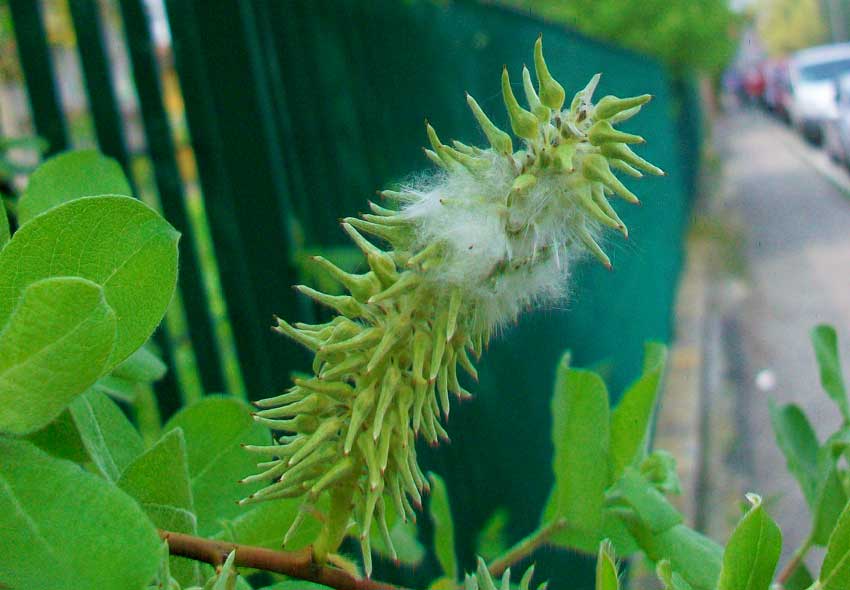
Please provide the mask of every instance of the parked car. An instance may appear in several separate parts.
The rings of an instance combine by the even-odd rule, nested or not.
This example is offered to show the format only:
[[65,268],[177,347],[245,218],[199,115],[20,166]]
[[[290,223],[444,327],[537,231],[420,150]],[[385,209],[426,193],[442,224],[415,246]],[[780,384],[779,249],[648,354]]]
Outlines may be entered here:
[[789,114],[792,99],[789,76],[788,60],[784,59],[776,59],[765,62],[763,69],[765,81],[764,102],[768,110],[786,122],[789,120]]
[[822,138],[822,126],[825,120],[834,119],[837,115],[835,79],[843,73],[850,72],[850,43],[837,44],[815,47],[799,51],[792,56],[789,63],[789,77],[792,96],[790,114],[793,125],[808,139],[815,142],[820,142]]
[[850,166],[850,72],[842,75],[835,81],[837,113],[835,118],[826,120],[823,125],[824,146],[831,159],[846,166]]
[[746,72],[744,78],[744,87],[749,104],[755,105],[763,103],[765,87],[765,78],[760,65],[752,65]]

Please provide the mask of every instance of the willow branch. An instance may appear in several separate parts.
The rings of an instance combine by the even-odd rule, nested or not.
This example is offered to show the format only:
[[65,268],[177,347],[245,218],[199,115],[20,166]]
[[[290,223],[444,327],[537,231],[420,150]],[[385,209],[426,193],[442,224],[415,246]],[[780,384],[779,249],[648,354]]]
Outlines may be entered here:
[[524,559],[530,555],[541,546],[547,543],[553,535],[568,527],[566,519],[558,519],[535,531],[518,542],[501,556],[492,561],[488,568],[491,575],[496,576],[501,575],[507,568]]
[[784,585],[802,564],[803,560],[813,544],[812,537],[814,533],[810,536],[799,549],[795,552],[790,560],[777,576],[776,582],[780,587],[784,587]]
[[188,558],[217,566],[222,564],[231,551],[236,550],[235,565],[283,574],[287,576],[328,586],[337,590],[405,590],[399,587],[369,579],[360,579],[339,568],[314,562],[311,548],[295,551],[278,551],[264,548],[208,539],[181,533],[159,530],[159,536],[169,544],[169,554]]

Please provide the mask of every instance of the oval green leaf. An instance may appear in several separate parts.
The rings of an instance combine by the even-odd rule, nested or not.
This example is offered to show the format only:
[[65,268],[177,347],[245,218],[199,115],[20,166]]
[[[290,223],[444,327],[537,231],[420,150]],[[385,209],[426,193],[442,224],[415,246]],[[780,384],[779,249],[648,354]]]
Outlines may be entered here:
[[233,519],[245,511],[236,502],[257,489],[258,485],[239,484],[239,480],[256,470],[256,456],[242,448],[240,444],[271,445],[269,431],[252,420],[249,406],[237,399],[221,396],[209,396],[174,415],[164,427],[165,432],[179,428],[184,432],[187,453],[190,481],[198,523],[198,533],[203,536],[210,536],[220,532],[222,528],[221,521]]
[[782,537],[780,529],[767,513],[762,504],[761,497],[754,495],[748,495],[748,500],[752,503],[752,507],[740,521],[734,530],[724,551],[722,567],[718,586],[718,590],[769,590],[781,551]]
[[434,546],[437,559],[445,576],[453,580],[458,577],[458,569],[455,549],[454,526],[447,489],[442,478],[432,472],[428,474],[431,484],[431,492],[428,509],[431,520],[433,524]]
[[[189,476],[187,456],[183,432],[179,428],[170,431],[145,452],[129,464],[117,481],[117,485],[137,501],[154,524],[160,529],[189,534],[197,534],[197,520],[195,514]],[[182,558],[171,557],[170,573],[184,586],[196,584],[200,576],[199,563]]]
[[25,288],[34,281],[57,276],[79,276],[102,286],[106,301],[118,317],[116,343],[107,369],[126,359],[147,340],[161,320],[174,293],[176,284],[179,233],[151,208],[133,198],[120,196],[83,197],[54,208],[21,227],[0,254],[0,326],[7,321]]
[[116,316],[105,300],[103,289],[93,282],[81,278],[61,277],[36,281],[25,290],[19,304],[0,333],[0,430],[17,434],[25,434],[42,428],[59,415],[70,402],[94,383],[105,370],[112,355],[116,336]]
[[85,588],[104,590],[141,590],[155,577],[159,565],[160,541],[155,528],[136,503],[121,490],[70,462],[53,458],[30,443],[22,440],[0,439],[0,531],[0,582],[10,589],[77,590]]
[[0,199],[0,251],[9,240],[11,235],[10,232],[10,228],[5,203]]
[[161,379],[167,371],[167,366],[148,343],[137,350],[127,359],[113,369],[111,375],[117,378],[136,383],[143,383],[147,384]]
[[820,444],[816,434],[803,410],[798,406],[793,404],[778,406],[773,399],[768,399],[768,405],[772,427],[778,445],[786,460],[788,469],[797,481],[809,507],[813,508],[816,504],[818,483],[818,455]]
[[32,173],[27,186],[18,203],[17,214],[19,224],[23,225],[38,215],[61,204],[81,197],[111,194],[131,196],[132,192],[126,177],[120,166],[116,161],[101,154],[95,150],[81,150],[62,153],[47,160]]
[[117,481],[126,468],[145,450],[141,436],[118,405],[105,394],[92,388],[71,403],[69,410],[81,441],[90,460],[103,477],[110,481]]
[[673,571],[679,572],[684,581],[695,590],[716,590],[722,564],[723,548],[707,537],[682,524],[677,525],[654,536],[646,526],[631,520],[627,522],[630,531],[648,558],[656,563],[667,559]]
[[823,562],[819,578],[821,590],[847,590],[847,580],[850,580],[850,504],[848,504],[843,511],[830,537],[825,558]]
[[610,453],[611,483],[615,482],[622,474],[626,467],[640,461],[645,454],[649,436],[649,430],[666,363],[666,347],[657,343],[647,343],[645,354],[645,367],[642,376],[624,394],[617,406],[611,413],[611,430]]
[[590,371],[569,368],[569,356],[564,355],[557,370],[555,388],[551,404],[553,417],[552,440],[554,448],[553,467],[555,482],[544,516],[546,523],[562,517],[569,523],[568,527],[552,537],[552,542],[563,547],[575,548],[594,553],[603,537],[605,492],[608,484],[609,447],[610,443],[609,426],[610,422],[608,395],[605,384],[598,375]]
[[812,329],[811,338],[819,370],[821,383],[824,390],[837,405],[845,421],[850,421],[850,411],[838,351],[837,336],[835,328],[829,325],[821,324]]

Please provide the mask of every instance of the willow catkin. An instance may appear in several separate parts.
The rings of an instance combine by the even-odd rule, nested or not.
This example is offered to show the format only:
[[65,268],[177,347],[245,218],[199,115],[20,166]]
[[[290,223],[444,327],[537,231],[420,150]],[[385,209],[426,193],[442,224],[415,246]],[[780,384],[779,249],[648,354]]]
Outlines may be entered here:
[[561,297],[572,262],[588,252],[609,268],[611,262],[596,240],[606,226],[627,235],[627,229],[607,199],[614,194],[633,204],[639,201],[612,172],[614,168],[635,177],[663,172],[631,151],[629,144],[644,143],[641,137],[616,130],[614,125],[635,115],[651,97],[646,95],[623,99],[608,96],[592,103],[598,75],[564,108],[565,92],[546,67],[539,38],[534,49],[537,89],[524,67],[523,86],[530,111],[519,106],[506,69],[502,75],[502,93],[514,134],[522,140],[521,149],[515,152],[511,136],[494,125],[471,95],[466,100],[491,147],[482,149],[457,142],[443,143],[432,126],[425,123],[430,146],[425,153],[438,169],[397,191],[381,192],[391,207],[370,203],[371,212],[342,222],[343,229],[367,259],[369,272],[352,275],[319,256],[313,260],[345,288],[347,295],[330,295],[302,285],[297,290],[337,312],[331,321],[317,325],[277,321],[276,329],[314,352],[313,376],[295,379],[293,387],[281,395],[257,402],[255,420],[282,434],[272,446],[246,448],[263,457],[258,473],[243,480],[269,483],[242,503],[300,497],[304,502],[284,541],[289,538],[325,494],[331,498],[313,551],[319,561],[336,551],[353,522],[360,540],[367,573],[371,571],[370,537],[374,528],[393,552],[387,521],[390,510],[403,519],[413,518],[429,485],[417,462],[415,440],[419,434],[432,445],[448,438],[440,419],[449,415],[451,394],[462,399],[470,395],[458,382],[459,369],[477,379],[473,362],[498,326],[515,319],[522,309]]

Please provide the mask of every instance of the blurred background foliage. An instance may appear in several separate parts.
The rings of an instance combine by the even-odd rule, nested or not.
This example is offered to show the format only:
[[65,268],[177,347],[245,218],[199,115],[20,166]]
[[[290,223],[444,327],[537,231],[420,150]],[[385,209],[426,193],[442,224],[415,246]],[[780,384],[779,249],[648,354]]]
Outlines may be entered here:
[[772,56],[782,56],[792,51],[828,42],[829,34],[822,12],[822,4],[820,0],[759,0],[757,9],[756,28],[759,36],[768,54]]
[[[677,71],[692,69],[718,75],[735,53],[737,32],[746,19],[746,15],[731,10],[728,0],[571,0],[567,2],[554,2],[550,0],[499,0],[504,4],[529,11],[552,21],[566,25],[590,36],[657,57]],[[801,0],[798,4],[810,4],[818,0]],[[799,0],[785,0],[792,5]]]

